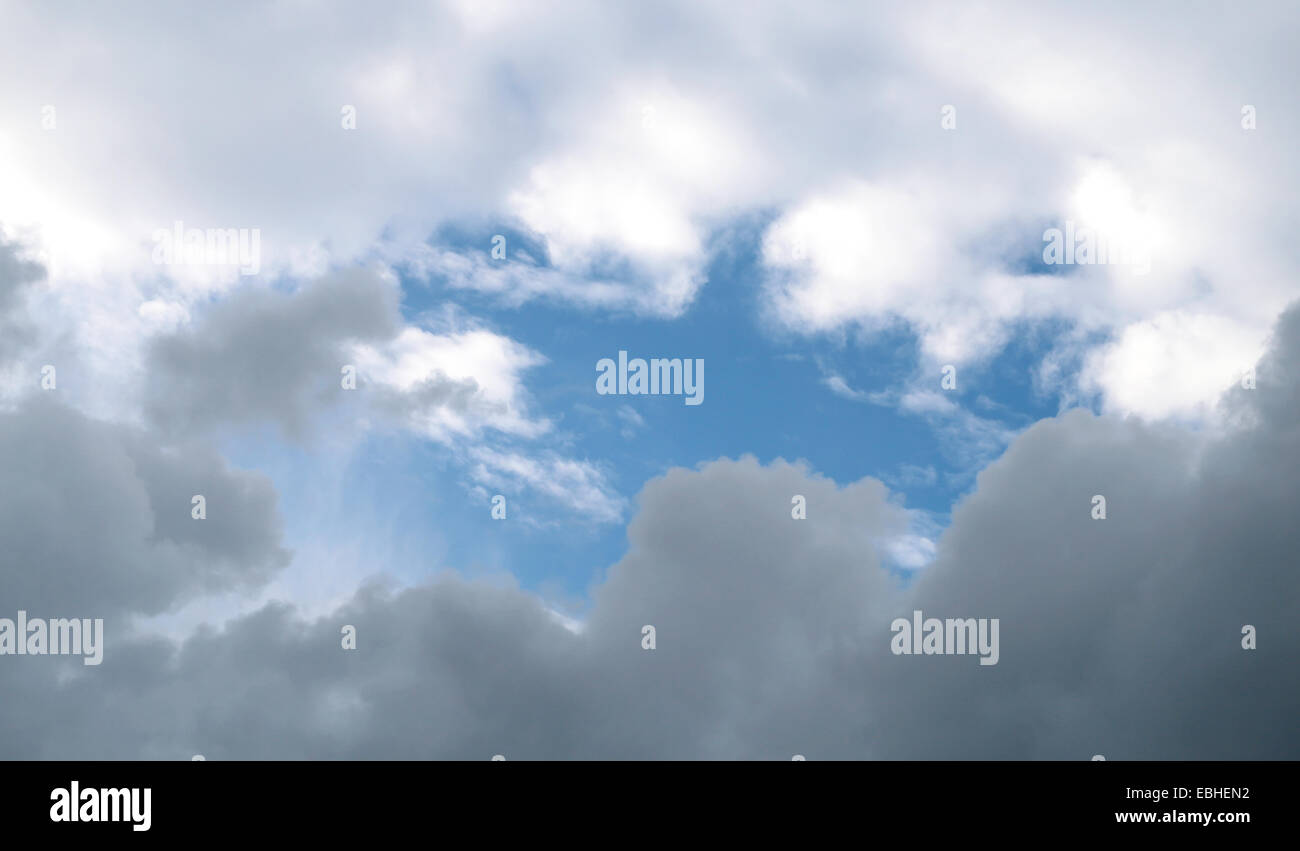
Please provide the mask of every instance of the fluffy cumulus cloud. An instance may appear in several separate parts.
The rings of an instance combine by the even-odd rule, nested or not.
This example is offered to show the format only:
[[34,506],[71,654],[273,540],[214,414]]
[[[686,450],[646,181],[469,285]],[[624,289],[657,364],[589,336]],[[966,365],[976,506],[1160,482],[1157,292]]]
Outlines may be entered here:
[[[153,266],[154,234],[174,226],[260,229],[262,273],[315,274],[374,253],[516,305],[538,296],[671,318],[687,310],[707,278],[712,239],[740,216],[772,215],[760,248],[769,307],[782,325],[811,334],[901,320],[917,334],[927,360],[956,363],[996,352],[1014,323],[1053,316],[1107,336],[1080,377],[1082,391],[1103,393],[1111,409],[1156,417],[1200,415],[1220,387],[1201,365],[1205,347],[1181,345],[1189,328],[1224,357],[1249,363],[1259,354],[1269,324],[1294,294],[1295,245],[1284,224],[1294,218],[1294,115],[1286,109],[1291,45],[1274,34],[1294,30],[1296,10],[1287,4],[1137,11],[1124,4],[1010,3],[952,11],[945,3],[848,10],[841,4],[667,4],[648,9],[597,4],[386,4],[382,9],[314,11],[286,1],[121,15],[93,7],[51,23],[52,6],[8,9],[0,59],[0,99],[14,118],[0,142],[0,222],[32,228],[60,295],[52,312],[108,349],[125,343],[106,316],[173,322],[195,298],[234,286],[241,275],[233,265]],[[1042,233],[1070,222],[1135,250],[1136,261],[1065,267],[1069,274],[1044,274]],[[540,249],[494,266],[486,237],[477,248],[425,244],[435,227],[466,221],[499,221],[528,234]],[[1132,391],[1133,373],[1171,375],[1168,392],[1149,396]]]
[[[911,586],[899,587],[874,554],[876,545],[906,528],[904,513],[875,479],[840,487],[801,465],[742,458],[671,471],[646,485],[629,528],[629,553],[610,568],[580,629],[565,628],[537,598],[514,587],[454,579],[402,590],[372,583],[330,616],[306,622],[278,603],[173,646],[152,638],[121,642],[99,668],[71,679],[14,671],[29,698],[0,708],[5,756],[273,757],[626,758],[996,758],[1297,758],[1300,748],[1293,719],[1300,706],[1293,665],[1300,643],[1291,624],[1300,587],[1295,572],[1300,386],[1292,366],[1300,355],[1300,308],[1283,316],[1253,390],[1234,389],[1221,400],[1236,425],[1215,435],[1078,411],[1037,423],[980,476],[978,489],[957,507],[931,567]],[[975,656],[893,655],[890,623],[919,609],[928,617],[999,618],[999,663],[980,666]],[[62,707],[56,716],[36,719],[25,709],[34,701]],[[357,630],[357,651],[339,649],[345,623]],[[791,519],[791,496],[806,497],[807,520]],[[1259,649],[1241,649],[1242,626],[1255,627]],[[1107,518],[1092,518],[1092,496],[1107,497]],[[641,647],[646,625],[655,626],[655,650]],[[72,735],[47,735],[45,723]]]

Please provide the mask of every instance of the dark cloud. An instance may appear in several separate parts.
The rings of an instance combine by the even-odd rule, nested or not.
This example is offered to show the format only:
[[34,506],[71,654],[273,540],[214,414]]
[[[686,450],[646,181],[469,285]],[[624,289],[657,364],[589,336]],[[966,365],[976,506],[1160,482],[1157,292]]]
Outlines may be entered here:
[[[19,608],[51,617],[116,617],[130,613],[156,614],[200,593],[260,585],[289,560],[280,544],[280,524],[274,488],[263,475],[231,470],[210,450],[194,446],[162,447],[147,433],[90,419],[42,395],[34,395],[15,411],[0,413],[0,537],[5,544],[0,576],[6,618]],[[207,520],[191,518],[191,498],[198,493],[207,500]]]
[[35,339],[34,329],[26,319],[17,315],[22,306],[25,291],[35,282],[45,279],[45,268],[38,263],[24,258],[17,243],[6,242],[0,234],[0,363],[12,357],[23,345],[27,345]]
[[[722,460],[648,482],[629,530],[629,554],[609,570],[581,635],[568,631],[530,595],[514,588],[453,579],[402,591],[369,585],[328,618],[302,622],[287,606],[273,605],[173,647],[161,641],[128,641],[109,648],[103,665],[66,681],[25,671],[23,698],[0,707],[4,756],[219,758],[644,758],[961,758],[1146,759],[1299,758],[1296,606],[1300,491],[1300,384],[1291,368],[1300,355],[1300,309],[1281,318],[1271,351],[1258,367],[1258,390],[1234,390],[1223,399],[1239,421],[1232,431],[1212,435],[1075,411],[1030,427],[979,477],[977,490],[956,507],[934,564],[909,588],[900,587],[874,554],[881,537],[902,530],[905,518],[874,479],[841,488],[795,464]],[[999,618],[1000,663],[982,667],[973,656],[894,656],[889,623],[915,609],[934,617]],[[359,650],[340,649],[340,626],[356,625]],[[1242,625],[1257,627],[1259,650],[1240,648]],[[793,494],[807,497],[807,521],[789,517]],[[1091,518],[1092,495],[1107,496],[1107,520]],[[642,625],[656,626],[657,650],[641,649]]]
[[[396,283],[367,270],[353,269],[333,273],[290,294],[260,289],[241,290],[215,306],[194,325],[156,339],[148,349],[145,407],[150,423],[172,435],[201,434],[226,424],[276,423],[291,439],[305,439],[324,411],[341,397],[341,368],[351,363],[350,344],[382,345],[396,339],[403,326]],[[423,421],[441,411],[486,417],[508,413],[508,405],[488,399],[474,378],[454,379],[436,370],[407,389],[368,383],[366,375],[356,375],[360,416],[371,413],[396,425],[420,427]]]
[[[877,729],[915,733],[879,741],[885,755],[931,758],[943,756],[1074,758],[1094,752],[1125,759],[1293,759],[1300,755],[1300,735],[1293,721],[1300,707],[1300,680],[1293,674],[1300,638],[1294,624],[1300,596],[1300,532],[1293,520],[1300,507],[1300,383],[1292,366],[1300,356],[1300,308],[1281,316],[1271,350],[1258,367],[1258,388],[1232,390],[1223,402],[1249,425],[1207,440],[1177,428],[1073,412],[1030,428],[979,480],[978,492],[956,511],[933,564],[916,587],[916,605],[933,614],[1001,617],[1002,660],[996,667],[977,671],[961,664],[937,677],[913,664],[899,666],[899,686],[917,697],[913,706],[892,705]],[[1107,520],[1092,520],[1089,502],[1095,493],[1107,497]],[[1241,628],[1248,623],[1258,630],[1259,649],[1241,649]],[[972,717],[954,725],[944,719],[959,706]]]
[[401,328],[398,286],[369,271],[354,269],[331,274],[291,294],[261,289],[241,290],[219,303],[196,325],[156,339],[149,349],[146,383],[146,413],[153,422],[171,432],[202,432],[224,423],[276,422],[289,436],[302,437],[315,412],[341,391],[341,368],[349,362],[345,347],[352,342],[381,342],[393,339]]

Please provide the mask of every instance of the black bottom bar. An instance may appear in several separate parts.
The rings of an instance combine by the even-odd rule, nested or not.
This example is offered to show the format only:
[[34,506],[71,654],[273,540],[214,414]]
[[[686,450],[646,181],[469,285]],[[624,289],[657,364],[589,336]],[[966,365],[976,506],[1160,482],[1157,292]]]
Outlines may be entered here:
[[[1060,836],[1082,831],[1184,838],[1195,832],[1226,841],[1256,828],[1285,831],[1291,816],[1297,762],[1025,762],[619,763],[481,762],[29,762],[4,764],[0,810],[8,836],[36,833],[53,838],[200,838],[277,836],[330,839],[411,831],[458,842],[466,835],[491,841],[519,837],[532,841],[683,839],[709,833],[736,840],[746,836],[810,838],[845,835],[867,839],[891,828],[911,829],[919,839],[941,831],[986,836]],[[148,830],[144,827],[144,789],[148,789]],[[70,810],[74,791],[79,803],[76,822]]]

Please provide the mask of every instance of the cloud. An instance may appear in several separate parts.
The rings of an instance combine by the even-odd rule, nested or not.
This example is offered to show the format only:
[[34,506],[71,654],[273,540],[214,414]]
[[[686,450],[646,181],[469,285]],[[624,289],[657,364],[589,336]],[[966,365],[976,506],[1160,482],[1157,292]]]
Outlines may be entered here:
[[570,459],[552,452],[530,455],[478,445],[470,450],[472,480],[483,486],[502,491],[525,490],[541,494],[564,506],[579,518],[594,523],[617,522],[621,517],[625,507],[623,498],[613,490],[604,471],[597,465],[585,460]]
[[[25,81],[10,97],[14,122],[0,142],[0,220],[33,227],[58,301],[50,318],[81,328],[101,358],[120,347],[143,302],[185,308],[240,281],[231,268],[154,266],[150,235],[180,219],[191,227],[260,229],[263,276],[312,276],[377,255],[439,270],[455,289],[481,289],[517,306],[537,297],[671,318],[688,310],[708,275],[711,236],[742,217],[770,217],[762,249],[769,307],[786,326],[811,335],[902,320],[919,336],[923,357],[939,363],[984,359],[1002,346],[1017,322],[1056,318],[1121,336],[1172,311],[1192,310],[1229,322],[1255,348],[1294,292],[1296,249],[1284,223],[1294,219],[1294,116],[1285,110],[1290,53],[1257,33],[1295,25],[1295,10],[1283,2],[1257,5],[1228,21],[1214,8],[1181,10],[1178,31],[1157,33],[1127,6],[1011,3],[1000,14],[922,2],[884,12],[811,2],[795,22],[777,7],[667,3],[652,20],[621,7],[473,9],[471,4],[395,4],[362,12],[337,6],[315,17],[238,1],[184,18],[154,13],[144,28],[95,9],[71,23],[39,8],[13,13],[0,40],[0,75]],[[1139,223],[1153,235],[1153,267],[1144,277],[1122,266],[1072,267],[1065,275],[1041,274],[1042,232],[1071,218],[1118,230]],[[548,258],[493,267],[477,255],[425,245],[440,225],[500,220],[535,237]],[[1203,383],[1171,399],[1132,394],[1119,367],[1089,373],[1114,409],[1156,417],[1212,401],[1218,389]],[[122,59],[107,67],[80,46],[90,41]],[[1257,130],[1241,128],[1242,100],[1260,109]],[[218,49],[236,35],[244,46],[236,59]],[[939,124],[945,104],[957,108],[955,129]],[[340,121],[347,105],[358,110],[355,131]],[[57,127],[42,126],[45,106],[57,109]]]
[[[1000,454],[1017,433],[998,419],[983,417],[953,400],[954,392],[932,389],[938,382],[933,375],[926,378],[913,377],[911,387],[885,390],[864,394],[866,400],[874,404],[895,407],[901,412],[923,418],[933,430],[938,440],[940,452],[959,468],[951,477],[960,481],[972,475]],[[923,380],[927,386],[919,386]]]
[[[485,328],[453,308],[420,316],[421,325],[407,325],[398,311],[400,291],[394,278],[367,269],[335,271],[288,294],[254,287],[232,293],[189,324],[154,338],[147,351],[145,388],[147,421],[169,435],[218,433],[225,427],[275,423],[293,441],[308,441],[342,422],[349,430],[399,428],[444,445],[466,469],[468,481],[512,492],[524,488],[600,524],[620,518],[624,503],[595,464],[565,457],[546,447],[518,444],[546,437],[552,422],[532,416],[522,373],[546,360],[528,347]],[[354,371],[354,387],[345,389],[348,368]]]
[[897,566],[903,569],[913,570],[921,568],[929,564],[935,558],[936,546],[933,540],[922,535],[906,534],[892,540],[886,544],[886,551]]
[[362,399],[347,411],[360,423],[372,416],[447,443],[457,437],[477,437],[486,428],[531,438],[547,431],[550,423],[527,416],[521,372],[543,361],[539,355],[511,339],[453,318],[441,320],[444,334],[405,324],[399,312],[400,289],[392,277],[365,269],[338,270],[288,293],[254,287],[240,290],[215,303],[199,320],[151,339],[145,369],[145,408],[149,421],[170,432],[200,432],[231,424],[277,423],[284,433],[297,440],[307,439],[321,413],[355,398],[344,391],[345,367],[355,370],[355,395]]
[[626,404],[620,405],[616,412],[617,417],[625,423],[620,429],[621,436],[628,440],[633,439],[636,433],[646,426],[645,418],[631,406]]
[[1125,327],[1116,340],[1092,350],[1083,366],[1079,384],[1085,392],[1105,391],[1106,409],[1120,412],[1140,410],[1159,417],[1203,418],[1222,391],[1239,381],[1262,353],[1265,344],[1250,327],[1223,316],[1185,311],[1171,311]]
[[388,341],[400,332],[397,285],[360,269],[329,275],[290,294],[259,288],[242,290],[213,305],[200,322],[154,338],[148,348],[145,385],[147,416],[162,428],[190,432],[224,424],[267,420],[279,423],[286,433],[300,438],[329,392],[341,388],[341,368],[349,362],[347,346],[355,341]]
[[[1240,430],[1215,435],[1076,411],[1038,423],[1018,437],[956,510],[931,563],[908,588],[897,588],[874,554],[876,545],[905,531],[908,521],[881,483],[868,479],[841,488],[797,464],[719,460],[692,470],[676,469],[646,485],[628,530],[628,553],[610,569],[580,630],[566,628],[539,599],[514,587],[449,578],[404,591],[369,585],[331,616],[304,622],[276,604],[174,646],[146,639],[118,643],[95,674],[60,683],[25,669],[22,698],[0,707],[5,756],[277,758],[638,758],[907,758],[1152,759],[1295,758],[1300,749],[1293,723],[1300,695],[1291,672],[1300,641],[1292,628],[1296,575],[1300,384],[1290,366],[1300,354],[1300,308],[1283,316],[1255,389],[1230,391],[1223,403],[1243,414]],[[1000,662],[984,667],[968,656],[894,656],[889,622],[916,609],[935,617],[999,618]],[[340,650],[341,625],[358,627],[358,651]],[[1106,520],[1091,519],[1091,497],[1099,492],[1109,499]],[[790,519],[790,495],[806,495],[807,520]],[[1259,650],[1239,647],[1244,624],[1258,629]],[[656,650],[641,649],[641,628],[656,627]],[[59,705],[57,717],[36,718],[33,706]]]
[[507,197],[507,209],[525,228],[543,238],[553,265],[589,277],[611,261],[623,265],[632,285],[625,299],[644,313],[673,317],[683,313],[704,281],[705,239],[711,220],[716,223],[740,193],[748,196],[755,177],[765,172],[750,135],[730,124],[724,101],[701,102],[653,81],[623,80],[601,106],[595,121],[585,122],[582,136],[532,167],[525,183]]
[[[60,617],[106,617],[115,636],[121,634],[124,613],[158,614],[202,593],[257,588],[287,563],[289,555],[280,545],[280,522],[275,491],[261,474],[230,470],[212,450],[189,442],[162,446],[150,433],[90,419],[55,401],[35,395],[13,411],[0,413],[0,463],[6,486],[0,496],[0,539],[6,543],[2,585],[9,606]],[[191,517],[192,497],[198,493],[206,498],[207,520]]]
[[441,334],[411,326],[383,345],[363,343],[353,347],[351,358],[367,381],[377,389],[381,406],[389,410],[402,409],[404,422],[432,439],[447,443],[458,437],[474,437],[487,428],[523,438],[537,438],[551,429],[549,421],[532,419],[527,410],[527,396],[522,381],[522,372],[545,361],[541,355],[509,338],[470,324],[461,324],[453,319]]
[[[1241,129],[1243,102],[1273,101],[1286,58],[1271,49],[1173,75],[1168,57],[1195,54],[1192,33],[1214,29],[1230,41],[1257,42],[1240,20],[1224,26],[1218,15],[1189,19],[1182,36],[1156,44],[1144,23],[1110,6],[1083,11],[1054,4],[1021,4],[1010,16],[966,8],[957,31],[942,6],[919,4],[897,24],[907,53],[899,101],[907,111],[854,179],[806,185],[765,231],[763,252],[771,308],[785,326],[816,335],[858,325],[870,331],[901,318],[915,332],[927,364],[983,360],[1000,349],[1018,322],[1057,319],[1132,339],[1173,312],[1189,310],[1231,330],[1228,339],[1209,349],[1173,344],[1159,359],[1178,377],[1205,373],[1201,366],[1211,352],[1238,359],[1257,356],[1268,327],[1296,291],[1287,281],[1297,255],[1277,230],[1278,211],[1294,204],[1276,193],[1273,174],[1295,167],[1282,161],[1282,138]],[[1212,404],[1224,385],[1183,379],[1155,394],[1135,393],[1135,375],[1150,369],[1124,348],[1096,352],[1114,368],[1093,367],[1081,376],[1085,390],[1102,391],[1107,409],[1157,418],[1201,412]],[[1041,269],[1041,233],[1068,222],[1140,240],[1151,255],[1150,270],[1119,264]],[[939,104],[955,105],[957,122],[951,131],[939,128]],[[1241,197],[1250,210],[1239,218],[1213,187]],[[912,153],[900,155],[888,142],[906,138]],[[1062,46],[1052,33],[1089,34]],[[1278,26],[1277,9],[1259,10]],[[1076,98],[1058,94],[1066,89],[1086,89]],[[1166,128],[1180,127],[1175,141]]]
[[842,376],[835,374],[831,374],[823,377],[823,383],[835,394],[844,398],[856,401],[861,401],[869,399],[870,395],[863,391],[857,390],[849,386]]
[[[1236,14],[1178,9],[1178,28],[1119,4],[1015,3],[995,11],[922,2],[891,10],[670,3],[649,17],[620,6],[563,8],[404,4],[304,16],[298,6],[237,3],[127,17],[94,6],[72,19],[37,6],[8,9],[0,50],[7,120],[0,142],[0,218],[33,238],[0,246],[0,358],[51,354],[65,399],[133,421],[136,381],[146,404],[140,424],[110,424],[43,397],[22,399],[0,414],[0,535],[8,556],[1,585],[18,608],[111,618],[104,665],[90,670],[52,659],[0,666],[1,757],[444,757],[923,758],[1297,758],[1296,583],[1300,310],[1282,315],[1252,390],[1234,382],[1295,292],[1295,115],[1289,111],[1290,44],[1258,34],[1294,30],[1294,7],[1267,3]],[[840,486],[802,465],[725,459],[651,480],[639,495],[624,556],[609,568],[580,629],[520,588],[450,579],[404,590],[368,585],[326,618],[275,603],[175,643],[119,626],[221,593],[265,587],[284,565],[274,489],[197,442],[226,427],[270,423],[301,437],[331,412],[415,430],[462,458],[474,486],[549,499],[597,523],[618,523],[630,512],[603,464],[532,446],[552,425],[532,412],[522,378],[543,356],[458,314],[404,319],[396,279],[355,268],[374,257],[519,306],[539,298],[666,318],[683,316],[706,283],[713,234],[758,217],[762,299],[782,330],[817,336],[906,324],[918,337],[921,369],[990,359],[1022,323],[1063,319],[1071,345],[1050,355],[1040,376],[1079,375],[1062,395],[1101,393],[1101,416],[1074,410],[1015,434],[926,389],[867,394],[935,422],[943,449],[984,468],[941,538],[872,478]],[[889,654],[889,621],[919,608],[932,616],[1001,618],[1001,662]],[[151,234],[183,218],[186,226],[259,228],[262,277],[244,281],[232,267],[154,265]],[[1066,221],[1149,236],[1153,266],[1042,267],[1042,232]],[[425,242],[441,224],[501,219],[545,249],[503,265]],[[1201,416],[1216,403],[1221,417],[1199,432],[1141,420]],[[339,369],[358,365],[358,393],[343,400]],[[1258,130],[1239,126],[1243,99],[1260,106]],[[356,654],[338,647],[343,623],[360,627]],[[209,520],[189,519],[191,494],[207,496]],[[1242,624],[1259,628],[1260,650],[1239,648]],[[807,496],[808,519],[790,518],[791,495]],[[1107,520],[1090,518],[1092,495],[1108,497]],[[941,105],[957,105],[957,128],[939,126]],[[657,627],[657,650],[641,650],[643,625]],[[888,569],[929,564],[904,584]],[[357,106],[357,130],[339,124],[347,105]]]
[[24,257],[21,245],[6,240],[0,231],[0,366],[13,357],[35,338],[35,330],[22,314],[24,301],[33,284],[45,278],[45,270],[40,264]]
[[906,463],[899,466],[898,470],[892,474],[881,476],[884,481],[894,487],[904,488],[916,485],[927,487],[933,486],[938,481],[938,473],[932,465],[921,466]]
[[639,309],[645,312],[669,315],[680,310],[681,304],[669,305],[670,311],[656,301],[652,284],[641,285],[607,278],[603,275],[595,277],[542,265],[530,257],[512,255],[509,262],[494,261],[476,253],[460,252],[421,245],[414,249],[396,252],[393,258],[418,279],[428,282],[436,279],[454,290],[471,290],[491,295],[507,306],[517,307],[535,299],[548,299],[590,308],[617,310]]

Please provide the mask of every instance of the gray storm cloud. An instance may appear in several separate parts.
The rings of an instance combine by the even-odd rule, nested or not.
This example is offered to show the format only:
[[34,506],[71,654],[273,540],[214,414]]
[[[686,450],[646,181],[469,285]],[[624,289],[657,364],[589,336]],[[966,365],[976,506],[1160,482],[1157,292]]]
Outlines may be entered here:
[[155,339],[149,348],[145,408],[152,421],[168,431],[204,430],[225,423],[275,422],[290,436],[303,437],[314,415],[340,388],[340,368],[347,362],[346,343],[389,341],[401,330],[397,285],[367,271],[355,269],[328,275],[289,294],[258,288],[240,291],[218,304],[198,324]]
[[[274,487],[262,474],[231,470],[215,452],[202,446],[160,447],[149,433],[92,419],[39,395],[0,417],[0,538],[4,547],[0,586],[10,608],[101,617],[134,613],[154,615],[201,593],[259,586],[288,561],[289,554],[280,545],[280,521]],[[191,520],[191,499],[196,493],[206,498],[209,518],[201,524]]]
[[8,242],[0,235],[0,366],[34,339],[34,330],[26,318],[20,315],[23,300],[32,285],[44,278],[45,272],[41,265],[22,256],[18,245]]
[[[572,633],[526,591],[454,578],[403,590],[372,583],[328,617],[307,622],[277,603],[176,645],[160,639],[131,639],[112,649],[101,667],[61,680],[47,669],[0,667],[10,699],[0,706],[0,756],[87,758],[455,758],[787,758],[798,752],[812,759],[914,758],[1143,759],[1298,758],[1295,613],[1300,592],[1296,569],[1300,394],[1293,366],[1300,354],[1300,308],[1281,317],[1254,390],[1233,389],[1221,401],[1238,425],[1218,435],[1076,411],[1035,424],[979,477],[976,490],[956,507],[933,564],[909,587],[901,587],[875,556],[876,543],[906,523],[883,484],[869,478],[842,488],[799,465],[742,458],[671,471],[645,485],[629,530],[629,551],[596,590],[584,630]],[[968,656],[895,656],[889,651],[890,621],[918,608],[934,616],[1000,619],[1001,661],[985,668]],[[57,560],[69,581],[44,585],[49,603],[82,602],[75,587],[101,570],[103,545],[94,554]],[[74,443],[59,430],[0,420],[2,438],[34,455]],[[109,540],[147,538],[140,520],[152,488],[167,479],[144,474]],[[122,486],[111,468],[81,481],[82,505],[97,506]],[[22,529],[36,548],[71,538],[64,526],[32,516]],[[33,584],[36,565],[15,553],[11,576]],[[343,624],[357,627],[358,650],[339,648]],[[808,520],[791,520],[790,498],[806,495]],[[1257,627],[1259,650],[1241,649],[1242,625]],[[1107,496],[1108,517],[1091,519],[1092,495]],[[657,627],[656,650],[639,645],[644,624]],[[142,596],[160,606],[179,588]],[[128,608],[142,590],[133,586],[117,603]]]

